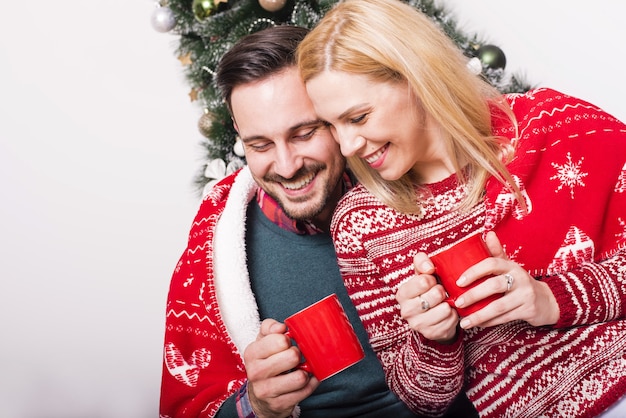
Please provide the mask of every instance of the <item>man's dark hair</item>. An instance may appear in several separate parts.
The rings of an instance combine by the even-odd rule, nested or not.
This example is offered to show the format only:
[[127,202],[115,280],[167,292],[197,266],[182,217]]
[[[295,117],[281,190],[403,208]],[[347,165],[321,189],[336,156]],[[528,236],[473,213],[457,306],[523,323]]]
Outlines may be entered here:
[[294,26],[282,25],[265,29],[242,37],[230,50],[225,53],[221,59],[216,72],[216,85],[229,110],[232,115],[231,102],[231,95],[234,88],[239,85],[259,80],[276,73],[288,67],[296,64],[295,50],[309,30],[305,28]]

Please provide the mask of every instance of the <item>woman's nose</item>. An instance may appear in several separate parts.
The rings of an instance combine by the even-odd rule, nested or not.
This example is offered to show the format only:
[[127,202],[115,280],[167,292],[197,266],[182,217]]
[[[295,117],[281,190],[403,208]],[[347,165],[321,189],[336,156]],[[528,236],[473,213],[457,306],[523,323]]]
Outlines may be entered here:
[[337,130],[334,132],[335,138],[340,144],[341,153],[346,157],[350,157],[355,155],[358,151],[364,147],[366,143],[365,139],[355,131],[351,130],[343,129],[345,130]]

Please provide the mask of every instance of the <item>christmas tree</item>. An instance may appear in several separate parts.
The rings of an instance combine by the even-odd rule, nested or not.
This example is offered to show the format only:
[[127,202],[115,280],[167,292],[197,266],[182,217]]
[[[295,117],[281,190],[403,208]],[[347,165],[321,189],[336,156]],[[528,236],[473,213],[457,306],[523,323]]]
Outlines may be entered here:
[[[204,163],[194,181],[200,192],[225,175],[244,165],[245,161],[241,144],[236,142],[236,135],[230,116],[215,87],[214,75],[221,56],[244,35],[275,25],[295,25],[312,28],[338,0],[158,0],[152,18],[153,27],[160,32],[170,32],[178,36],[177,56],[184,67],[185,76],[191,88],[189,95],[192,101],[197,102],[203,111],[197,126],[204,139],[202,144],[206,154]],[[455,19],[444,7],[436,5],[434,0],[401,0],[420,10],[432,18],[456,43],[468,57],[469,63],[475,71],[504,93],[527,91],[531,87],[515,75],[505,74],[506,58],[502,50],[494,45],[485,44],[477,34],[469,35],[460,30]]]

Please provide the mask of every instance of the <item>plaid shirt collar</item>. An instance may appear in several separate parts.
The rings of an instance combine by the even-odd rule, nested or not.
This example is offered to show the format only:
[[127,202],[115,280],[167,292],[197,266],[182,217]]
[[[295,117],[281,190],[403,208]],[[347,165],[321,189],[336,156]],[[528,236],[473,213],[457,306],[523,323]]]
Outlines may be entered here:
[[[325,233],[309,220],[294,220],[287,215],[275,199],[268,195],[263,189],[259,188],[256,195],[257,202],[267,218],[280,227],[291,232],[301,235],[311,235]],[[343,176],[343,194],[353,187],[353,182],[349,174],[346,171]]]

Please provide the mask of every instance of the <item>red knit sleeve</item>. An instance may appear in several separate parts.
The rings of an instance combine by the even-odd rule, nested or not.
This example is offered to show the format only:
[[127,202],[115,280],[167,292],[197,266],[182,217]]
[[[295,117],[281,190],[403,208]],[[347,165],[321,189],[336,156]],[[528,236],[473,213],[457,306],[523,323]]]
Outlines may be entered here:
[[624,318],[626,314],[626,250],[622,250],[612,257],[599,263],[588,263],[575,270],[562,275],[548,277],[544,280],[550,287],[557,300],[560,310],[560,317],[555,327],[561,328],[580,325],[599,323]]
[[[457,339],[451,344],[445,345],[426,339],[417,332],[409,331],[404,343],[395,348],[397,354],[393,363],[386,365],[386,369],[388,384],[393,392],[416,413],[428,416],[441,416],[461,390],[463,385],[464,361],[464,347],[461,330]],[[384,356],[392,353],[380,353]]]
[[[462,335],[452,344],[444,345],[425,339],[411,329],[401,317],[395,296],[399,282],[413,274],[412,257],[405,251],[401,254],[386,254],[384,231],[393,230],[395,221],[386,208],[369,205],[369,198],[358,191],[362,188],[358,186],[346,195],[336,210],[331,229],[340,269],[344,283],[368,334],[370,342],[382,365],[389,388],[415,413],[433,416],[441,415],[451,403],[462,388],[464,367]],[[376,257],[378,253],[402,261],[400,270],[383,271],[385,262]]]
[[535,276],[546,282],[550,286],[559,306],[561,316],[555,327],[565,327],[605,322],[626,317],[626,125],[593,104],[544,87],[522,95],[511,95],[511,102],[518,119],[520,135],[516,157],[508,166],[511,173],[518,179],[531,203],[530,214],[517,216],[512,201],[492,183],[488,187],[487,204],[489,208],[487,224],[493,227],[512,258]]

